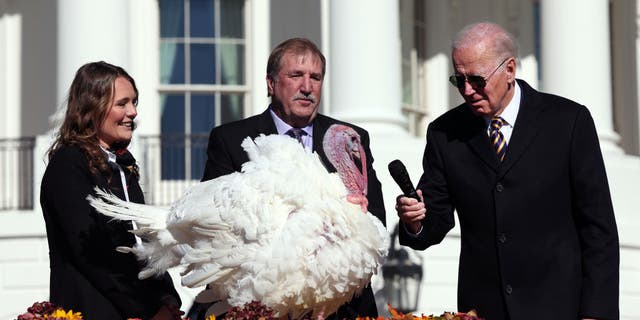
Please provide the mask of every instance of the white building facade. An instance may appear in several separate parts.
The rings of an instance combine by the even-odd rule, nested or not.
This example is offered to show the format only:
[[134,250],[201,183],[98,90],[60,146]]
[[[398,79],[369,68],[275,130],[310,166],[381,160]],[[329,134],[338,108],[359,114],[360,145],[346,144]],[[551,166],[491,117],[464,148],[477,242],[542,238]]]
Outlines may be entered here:
[[[272,48],[287,37],[307,37],[319,45],[328,58],[321,112],[359,125],[370,131],[374,165],[383,186],[389,230],[398,222],[393,206],[400,191],[387,172],[387,164],[396,158],[404,161],[414,182],[420,177],[427,123],[462,101],[447,79],[452,71],[449,55],[450,40],[459,29],[470,23],[487,20],[501,24],[516,36],[520,45],[520,63],[516,75],[539,90],[562,95],[587,106],[594,117],[603,150],[620,235],[621,253],[620,306],[622,319],[640,319],[640,245],[640,198],[636,189],[640,186],[640,0],[308,0],[0,0],[0,319],[13,319],[34,302],[47,300],[49,272],[46,234],[39,204],[39,184],[46,165],[45,156],[69,86],[76,70],[86,62],[102,60],[124,67],[134,78],[140,92],[138,126],[131,149],[140,163],[147,202],[162,205],[172,202],[186,186],[199,182],[205,158],[206,136],[213,126],[263,112],[268,104],[265,81],[266,60]],[[455,309],[459,234],[455,228],[442,244],[411,255],[422,262],[423,275],[417,313],[432,314]],[[187,306],[196,290],[181,290]],[[380,277],[373,283],[382,288]]]

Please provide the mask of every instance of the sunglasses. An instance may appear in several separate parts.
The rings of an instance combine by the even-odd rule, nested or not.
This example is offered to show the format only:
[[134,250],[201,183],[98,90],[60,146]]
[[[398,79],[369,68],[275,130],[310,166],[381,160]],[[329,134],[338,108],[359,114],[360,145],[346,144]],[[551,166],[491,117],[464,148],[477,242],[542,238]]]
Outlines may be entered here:
[[481,89],[485,87],[490,78],[505,62],[509,60],[509,57],[500,63],[487,77],[476,75],[469,75],[469,76],[461,74],[456,74],[449,77],[449,82],[454,86],[459,89],[464,89],[465,85],[465,82],[468,82],[470,86],[476,89]]

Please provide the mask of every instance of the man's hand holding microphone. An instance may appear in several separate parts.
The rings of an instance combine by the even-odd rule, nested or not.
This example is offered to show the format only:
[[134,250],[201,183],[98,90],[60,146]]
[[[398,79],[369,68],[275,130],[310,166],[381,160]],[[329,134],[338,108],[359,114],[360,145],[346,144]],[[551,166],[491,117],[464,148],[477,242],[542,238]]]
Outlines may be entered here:
[[422,225],[421,221],[426,217],[426,210],[421,190],[416,190],[413,185],[407,172],[405,167],[400,160],[394,160],[388,164],[390,174],[404,193],[396,198],[396,204],[395,208],[400,219],[408,231],[414,234],[418,234],[422,229]]

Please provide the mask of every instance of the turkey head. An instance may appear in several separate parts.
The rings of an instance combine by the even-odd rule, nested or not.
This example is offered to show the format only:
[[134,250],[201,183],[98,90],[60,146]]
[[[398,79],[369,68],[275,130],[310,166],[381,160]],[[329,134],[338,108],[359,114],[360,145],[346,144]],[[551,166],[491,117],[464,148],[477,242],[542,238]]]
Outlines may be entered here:
[[334,124],[327,130],[323,139],[323,148],[328,159],[336,169],[341,179],[347,190],[347,200],[352,203],[360,205],[363,212],[367,212],[368,201],[366,197],[367,193],[367,175],[366,156],[362,146],[359,134],[352,128],[348,126],[338,124]]

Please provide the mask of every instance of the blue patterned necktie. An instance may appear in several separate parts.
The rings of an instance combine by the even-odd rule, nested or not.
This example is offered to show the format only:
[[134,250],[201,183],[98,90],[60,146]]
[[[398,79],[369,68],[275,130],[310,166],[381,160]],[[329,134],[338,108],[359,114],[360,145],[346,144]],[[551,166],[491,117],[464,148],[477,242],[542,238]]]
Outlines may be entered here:
[[299,128],[292,128],[286,132],[286,134],[294,138],[300,143],[304,145],[304,144],[302,140],[302,136],[306,134],[307,133],[303,130]]
[[495,117],[491,119],[490,128],[490,139],[496,151],[496,153],[500,161],[503,161],[506,153],[507,145],[506,141],[503,135],[500,131],[501,127],[506,123],[503,118],[499,117]]

